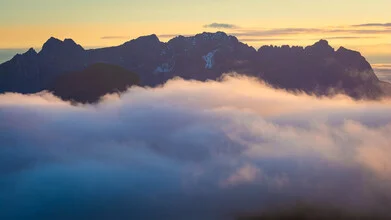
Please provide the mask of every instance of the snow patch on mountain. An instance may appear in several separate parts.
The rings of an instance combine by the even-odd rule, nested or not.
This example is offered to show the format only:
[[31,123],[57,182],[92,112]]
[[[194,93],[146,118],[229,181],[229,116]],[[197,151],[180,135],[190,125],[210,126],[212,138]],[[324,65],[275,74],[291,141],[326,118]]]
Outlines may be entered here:
[[214,56],[217,51],[218,50],[214,50],[214,51],[208,53],[207,55],[203,56],[203,58],[206,63],[205,68],[208,69],[212,69],[214,64]]
[[155,74],[160,73],[168,73],[172,71],[174,67],[174,65],[170,65],[169,63],[164,63],[162,64],[155,69],[154,72]]

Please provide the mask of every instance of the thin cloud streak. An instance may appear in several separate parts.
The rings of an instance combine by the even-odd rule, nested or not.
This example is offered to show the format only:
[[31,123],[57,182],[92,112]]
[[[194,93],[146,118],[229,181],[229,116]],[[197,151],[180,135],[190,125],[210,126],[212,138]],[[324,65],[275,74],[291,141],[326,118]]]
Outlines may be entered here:
[[[376,35],[382,35],[391,33],[391,29],[389,29],[390,23],[372,23],[339,27],[317,28],[288,28],[260,29],[247,29],[233,24],[219,23],[211,23],[213,24],[204,25],[203,28],[211,28],[220,29],[235,30],[235,32],[228,32],[228,34],[238,37],[242,37],[242,39],[246,37],[248,38],[247,42],[265,41],[269,41],[266,37],[270,37],[302,35],[306,35],[310,34],[314,35],[318,34],[323,35],[335,34],[348,35],[352,34],[365,35],[373,35],[371,36],[332,36],[327,39],[364,39],[376,38],[375,34]],[[185,34],[185,35],[176,33],[174,34],[168,33],[158,35],[158,37],[165,38],[173,38],[179,36],[186,36],[184,37],[193,36],[190,34]],[[128,37],[124,36],[106,36],[101,39],[128,39]],[[365,27],[380,27],[380,29],[365,29]],[[291,40],[287,38],[280,38],[282,40]],[[255,39],[255,37],[259,37],[259,39]],[[280,41],[277,38],[276,41]],[[322,37],[327,38],[327,36]]]
[[180,36],[188,37],[193,36],[195,35],[187,34],[188,35],[184,34],[186,35],[180,34],[162,34],[157,36],[160,38],[174,38]]
[[[270,37],[287,36],[314,34],[355,34],[366,35],[370,34],[374,35],[391,33],[391,29],[377,30],[372,30],[350,29],[331,29],[309,28],[281,28],[277,29],[257,30],[238,29],[236,32],[230,32],[226,33],[237,37],[260,37],[260,40],[265,39],[261,37]],[[358,38],[356,39],[363,38],[375,38],[378,36],[335,36],[329,38],[334,39],[351,39]],[[179,34],[162,34],[157,37],[167,38],[171,38],[179,36],[184,36],[186,37],[194,35],[189,34],[185,35]],[[285,39],[284,37],[280,39]],[[255,38],[251,38],[252,40]]]
[[[261,42],[280,41],[285,41],[304,40],[319,40],[319,38],[312,38],[308,39],[304,38],[239,38],[240,41],[247,42]],[[337,36],[335,37],[324,37],[324,39],[329,40],[334,40],[341,39],[346,40],[365,39],[374,39],[378,37],[374,36]]]
[[259,30],[244,30],[244,29],[237,32],[233,32],[229,34],[231,34],[239,37],[260,36],[274,36],[289,35],[312,34],[329,34],[333,33],[348,34],[382,34],[391,33],[391,29],[377,30],[372,30],[350,29],[328,29],[308,28],[283,28],[279,29]]
[[364,24],[352,25],[352,27],[391,27],[391,23],[368,23]]
[[128,36],[104,36],[100,38],[104,40],[119,39],[130,39],[130,37]]
[[242,29],[237,32],[231,33],[231,34],[239,37],[254,36],[271,36],[290,35],[296,34],[311,33],[317,33],[322,31],[322,29],[310,28],[280,28],[282,29],[278,29],[258,30],[250,30]]
[[222,29],[236,29],[240,28],[240,27],[233,24],[221,23],[213,23],[205,25],[202,27],[207,28]]
[[[326,37],[327,36],[323,37],[323,39],[328,40],[351,40],[368,39],[376,39],[380,37],[376,36],[342,36]],[[312,39],[308,39],[311,40],[316,41],[320,39],[318,38],[310,38]]]
[[240,41],[245,42],[262,42],[266,41],[264,42],[271,41],[285,41],[296,40],[298,39],[280,38],[239,38]]

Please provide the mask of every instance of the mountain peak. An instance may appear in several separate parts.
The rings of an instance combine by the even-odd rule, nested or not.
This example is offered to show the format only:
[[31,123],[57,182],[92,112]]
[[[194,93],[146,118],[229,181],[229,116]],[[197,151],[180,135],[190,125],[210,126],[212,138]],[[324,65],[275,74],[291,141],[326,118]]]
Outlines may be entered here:
[[54,45],[59,44],[60,44],[63,42],[57,38],[53,37],[51,37],[43,44],[43,48]]
[[143,45],[144,43],[147,44],[153,44],[160,43],[160,41],[157,35],[156,34],[153,34],[149,35],[141,36],[137,38],[124,43],[124,45],[126,45],[131,44],[136,42],[140,43],[140,41]]
[[160,41],[157,35],[155,34],[150,34],[152,35],[147,35],[136,38],[137,41],[154,42],[160,42]]
[[320,40],[311,46],[314,48],[317,48],[325,50],[330,50],[330,49],[334,51],[334,50],[329,44],[327,40],[322,39]]
[[159,39],[156,34],[152,34],[150,35],[142,36],[136,39],[137,40],[146,40],[155,41],[159,41]]
[[328,47],[329,45],[328,41],[323,39],[320,39],[319,41],[314,44],[315,45],[321,46],[324,47]]
[[225,40],[229,39],[227,34],[224,32],[218,31],[220,32],[211,33],[213,32],[204,32],[200,34],[198,34],[194,37],[199,39],[200,39],[200,38],[204,40]]
[[77,45],[75,41],[74,40],[69,38],[65,38],[63,42],[63,43],[68,44]]
[[74,51],[79,51],[84,50],[81,46],[77,44],[71,39],[66,39],[63,41],[60,40],[54,37],[50,37],[44,44],[40,53],[44,53],[42,54],[49,53],[57,53],[61,51],[65,51],[69,52]]
[[61,40],[55,37],[51,36],[47,41],[48,42],[61,42]]
[[329,44],[327,40],[322,39],[320,40],[314,44],[310,46],[306,47],[306,50],[309,50],[311,52],[315,52],[316,54],[320,54],[324,55],[327,54],[331,54],[335,52],[334,49]]
[[14,56],[11,60],[13,60],[23,58],[31,58],[36,56],[37,54],[37,52],[32,48],[29,49],[29,50],[24,53],[20,54],[19,53]]
[[37,55],[37,52],[32,48],[31,48],[26,52],[25,51],[24,55],[30,55],[28,56],[33,55]]

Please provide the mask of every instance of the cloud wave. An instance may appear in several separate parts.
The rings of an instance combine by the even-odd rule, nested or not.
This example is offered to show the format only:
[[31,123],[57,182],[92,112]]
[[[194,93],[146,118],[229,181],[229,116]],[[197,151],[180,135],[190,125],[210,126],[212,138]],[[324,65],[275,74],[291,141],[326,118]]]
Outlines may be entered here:
[[252,78],[230,75],[219,81],[200,82],[175,79],[158,88],[131,88],[121,96],[108,95],[97,105],[72,105],[46,93],[32,95],[10,94],[0,95],[0,204],[0,218],[5,219],[79,219],[87,218],[118,219],[232,219],[243,213],[254,213],[275,205],[288,205],[301,201],[319,205],[330,204],[353,210],[365,210],[388,214],[390,197],[391,163],[388,157],[391,152],[391,99],[373,102],[352,100],[344,96],[321,99],[304,94],[294,94],[281,90],[276,90]]

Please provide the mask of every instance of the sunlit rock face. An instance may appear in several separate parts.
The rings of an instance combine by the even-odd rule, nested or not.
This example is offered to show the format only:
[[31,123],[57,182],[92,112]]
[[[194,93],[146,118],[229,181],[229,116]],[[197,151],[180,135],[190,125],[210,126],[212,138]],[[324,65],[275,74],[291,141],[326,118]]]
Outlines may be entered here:
[[325,40],[321,40],[313,45],[307,47],[273,46],[263,46],[257,51],[253,48],[222,32],[215,33],[204,33],[189,37],[179,36],[172,39],[166,43],[160,41],[156,35],[143,36],[125,43],[120,46],[89,50],[85,50],[71,39],[59,40],[52,37],[43,45],[43,49],[37,54],[34,50],[30,50],[24,54],[15,56],[12,60],[0,65],[0,92],[8,92],[34,93],[50,88],[59,76],[81,70],[95,63],[104,63],[117,65],[138,74],[140,78],[140,84],[144,86],[154,86],[159,85],[174,77],[203,81],[219,79],[226,72],[235,72],[250,76],[254,76],[276,87],[292,90],[299,90],[318,95],[332,95],[338,93],[344,93],[356,98],[379,98],[390,88],[389,84],[380,82],[374,73],[371,66],[360,53],[343,48],[335,50]]

